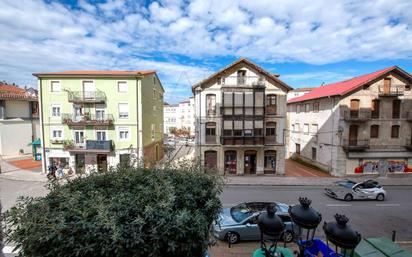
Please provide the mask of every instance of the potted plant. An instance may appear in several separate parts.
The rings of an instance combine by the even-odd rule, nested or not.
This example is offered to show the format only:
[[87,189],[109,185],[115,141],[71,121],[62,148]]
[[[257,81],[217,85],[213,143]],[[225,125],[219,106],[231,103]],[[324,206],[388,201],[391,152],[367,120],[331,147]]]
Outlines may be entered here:
[[63,148],[66,149],[70,149],[74,147],[74,143],[73,140],[64,140],[63,143]]

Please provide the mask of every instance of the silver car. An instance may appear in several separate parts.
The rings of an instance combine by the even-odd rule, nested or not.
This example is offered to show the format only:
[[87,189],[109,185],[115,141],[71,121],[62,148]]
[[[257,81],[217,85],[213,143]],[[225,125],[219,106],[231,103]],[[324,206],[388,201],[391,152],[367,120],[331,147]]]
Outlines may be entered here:
[[325,194],[331,197],[347,201],[351,201],[355,199],[358,200],[364,200],[371,199],[375,200],[382,201],[386,198],[386,192],[383,187],[379,185],[377,181],[371,180],[367,180],[358,183],[350,180],[343,180],[335,182],[336,186],[329,188],[325,188]]
[[[259,214],[266,211],[267,206],[274,203],[268,202],[250,202],[239,204],[231,208],[224,208],[218,219],[214,224],[212,230],[213,236],[218,239],[228,241],[232,244],[236,243],[241,240],[260,240],[260,231],[257,224]],[[293,241],[295,237],[299,235],[300,229],[296,224],[292,224],[288,211],[289,206],[287,204],[279,203],[275,203],[277,208],[276,214],[281,218],[285,226],[285,230],[281,238],[287,242]]]

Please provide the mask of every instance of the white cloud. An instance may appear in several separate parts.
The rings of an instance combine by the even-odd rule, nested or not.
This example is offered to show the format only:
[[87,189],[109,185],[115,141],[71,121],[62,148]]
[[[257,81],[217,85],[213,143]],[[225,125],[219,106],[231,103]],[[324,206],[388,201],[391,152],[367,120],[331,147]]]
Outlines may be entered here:
[[[111,0],[98,4],[88,0],[79,0],[77,8],[73,8],[66,4],[24,0],[1,0],[0,5],[0,77],[18,83],[33,83],[32,72],[71,69],[157,69],[165,86],[176,96],[191,83],[210,74],[208,61],[230,56],[246,56],[261,62],[273,63],[280,62],[304,62],[312,64],[323,64],[354,60],[410,59],[412,55],[412,11],[412,2],[407,0],[343,1],[312,0],[311,4],[298,0],[262,0],[258,1],[240,0],[195,0],[190,2],[178,0],[163,0],[144,5],[144,1]],[[319,74],[334,81],[340,74]],[[293,74],[284,76],[293,79]]]

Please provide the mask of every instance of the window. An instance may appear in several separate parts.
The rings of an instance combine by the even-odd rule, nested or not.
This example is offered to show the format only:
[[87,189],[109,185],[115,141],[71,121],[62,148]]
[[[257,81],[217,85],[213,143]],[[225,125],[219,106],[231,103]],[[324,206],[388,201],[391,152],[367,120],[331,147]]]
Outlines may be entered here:
[[224,132],[224,136],[232,136],[232,130],[226,129],[224,129],[223,134]]
[[84,131],[82,130],[75,130],[74,133],[74,140],[76,144],[84,144],[85,142]]
[[217,79],[217,84],[220,85],[222,84],[222,79],[223,78],[219,77]]
[[370,138],[378,138],[379,136],[379,125],[372,125],[370,129]]
[[52,139],[59,140],[63,139],[64,138],[63,133],[63,129],[61,128],[52,128],[51,135]]
[[308,103],[306,104],[305,105],[305,112],[310,112],[310,104]]
[[96,110],[96,118],[97,120],[101,120],[105,119],[105,109],[99,109],[101,108],[97,109]]
[[51,81],[51,91],[54,92],[60,92],[61,90],[61,86],[60,81]]
[[119,161],[121,165],[125,165],[129,166],[130,164],[130,154],[120,154],[119,157]]
[[209,150],[204,152],[204,166],[209,169],[216,169],[217,167],[217,152],[215,151]]
[[241,130],[234,130],[234,136],[241,136],[244,134],[242,132],[244,131]]
[[296,154],[300,155],[300,144],[295,143],[295,148]]
[[295,129],[296,132],[300,132],[300,125],[301,124],[297,123],[295,125],[296,131]]
[[274,122],[268,122],[266,125],[266,136],[275,136],[276,134],[276,123]]
[[316,161],[317,159],[317,151],[316,147],[312,147],[312,160]]
[[156,77],[154,75],[153,80],[153,85],[156,85]]
[[216,96],[213,94],[210,94],[206,95],[206,114],[209,115],[215,115],[216,113]]
[[206,136],[215,136],[216,134],[216,123],[214,122],[207,122],[206,125]]
[[118,132],[119,130],[119,140],[124,141],[126,141],[130,139],[130,132],[128,127],[119,127]]
[[378,99],[374,99],[373,101],[372,99],[371,110],[371,114],[372,118],[379,118],[380,114],[379,116],[380,106],[380,101]]
[[105,141],[107,140],[106,135],[106,131],[96,131],[96,140],[99,141]]
[[266,105],[269,106],[275,106],[276,104],[276,100],[277,96],[272,94],[273,95],[267,95],[266,100]]
[[31,112],[33,116],[34,114],[34,116],[39,114],[39,107],[38,102],[31,102]]
[[410,91],[411,89],[411,85],[407,84],[406,86],[405,84],[405,91]]
[[118,87],[118,92],[123,93],[127,93],[128,91],[128,85],[126,81],[119,81],[118,83],[117,81]]
[[391,138],[399,138],[399,132],[400,126],[398,125],[393,125],[391,129]]
[[309,124],[304,124],[304,129],[303,127],[304,131],[302,131],[306,134],[309,134]]
[[314,102],[313,105],[313,112],[319,112],[319,102]]
[[52,105],[51,110],[52,113],[51,114],[52,117],[60,117],[61,115],[61,106],[59,105]]
[[350,102],[350,117],[356,118],[359,117],[359,113],[360,101],[357,99],[352,99]]
[[300,106],[299,103],[296,107],[296,113],[300,113]]
[[316,124],[312,124],[312,132],[313,134],[317,134],[318,132],[318,125]]
[[246,71],[244,70],[238,70],[237,73],[237,84],[242,85],[244,85],[246,81]]
[[244,135],[247,136],[252,136],[252,130],[250,129],[245,129],[244,131]]
[[119,103],[118,106],[119,118],[122,119],[128,119],[129,117],[129,111],[128,104],[126,103]]
[[262,130],[261,128],[255,128],[254,131],[254,136],[262,136],[263,135]]
[[295,125],[293,123],[291,126],[291,131],[294,132],[295,130]]
[[271,150],[267,150],[264,154],[264,173],[267,174],[274,174],[276,171],[276,151]]
[[392,118],[400,118],[401,101],[402,100],[395,99],[397,100],[393,100],[392,107]]

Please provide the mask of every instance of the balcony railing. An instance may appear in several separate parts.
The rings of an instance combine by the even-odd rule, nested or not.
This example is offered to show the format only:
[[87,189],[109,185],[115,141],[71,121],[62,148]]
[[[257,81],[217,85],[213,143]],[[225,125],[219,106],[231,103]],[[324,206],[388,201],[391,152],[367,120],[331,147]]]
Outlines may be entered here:
[[221,82],[224,87],[224,85],[231,86],[239,85],[252,86],[257,86],[257,87],[261,86],[265,86],[265,81],[267,80],[263,77],[259,76],[229,76],[224,78],[224,81]]
[[67,113],[63,113],[65,114],[62,114],[62,122],[63,124],[72,125],[85,125],[104,126],[108,126],[113,124],[114,120],[114,116],[111,114],[98,115],[92,114],[86,114],[81,116],[77,116],[72,114]]
[[106,96],[104,92],[100,91],[69,91],[68,94],[68,101],[74,103],[104,103],[106,100]]
[[344,111],[344,115],[343,117],[345,121],[366,121],[371,119],[371,111],[369,110],[347,110],[349,111]]
[[257,146],[258,145],[262,145],[262,147],[265,143],[264,136],[221,136],[220,139],[222,145],[239,145],[237,146],[244,145],[253,145]]
[[370,146],[370,140],[366,139],[344,139],[342,145],[343,148],[348,151],[362,151],[368,149]]
[[379,86],[379,96],[399,96],[404,94],[404,87],[402,86],[386,86],[383,85]]
[[101,140],[103,141],[95,140],[86,140],[85,143],[73,143],[75,142],[71,140],[64,142],[64,148],[69,151],[74,152],[79,152],[100,153],[108,153],[114,150],[114,145],[112,140]]

